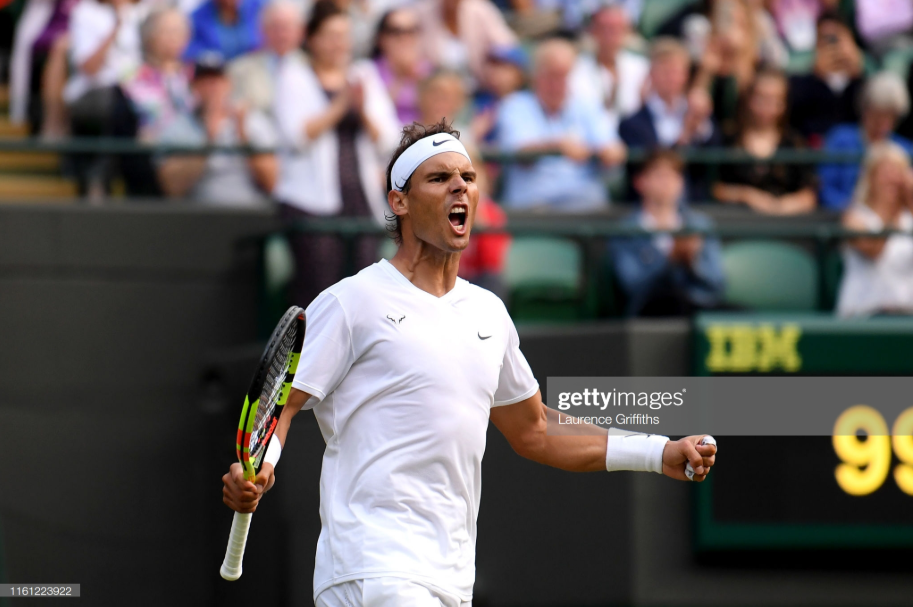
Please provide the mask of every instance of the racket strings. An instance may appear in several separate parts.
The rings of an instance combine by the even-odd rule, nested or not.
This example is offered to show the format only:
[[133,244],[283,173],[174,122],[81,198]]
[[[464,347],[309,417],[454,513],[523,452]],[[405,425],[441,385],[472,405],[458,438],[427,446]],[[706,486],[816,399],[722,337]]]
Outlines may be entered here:
[[262,440],[266,432],[266,424],[272,417],[285,382],[291,361],[290,354],[294,346],[297,333],[297,325],[293,323],[284,334],[274,355],[269,362],[266,377],[254,423],[254,430],[251,434],[250,452],[253,457],[255,452],[264,446]]

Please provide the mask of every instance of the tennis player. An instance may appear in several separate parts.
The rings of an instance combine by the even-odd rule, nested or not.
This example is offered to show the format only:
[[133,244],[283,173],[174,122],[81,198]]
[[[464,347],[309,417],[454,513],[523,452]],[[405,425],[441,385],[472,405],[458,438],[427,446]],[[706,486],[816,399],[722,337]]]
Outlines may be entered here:
[[388,198],[399,248],[392,261],[381,261],[323,291],[308,307],[306,337],[292,391],[255,484],[244,480],[240,465],[235,463],[224,477],[223,502],[238,512],[254,512],[261,497],[275,482],[274,468],[293,416],[302,409],[313,409],[326,443],[320,482],[322,528],[317,547],[314,588],[317,607],[463,607],[471,605],[475,568],[476,523],[481,493],[480,474],[489,420],[497,426],[517,453],[534,461],[571,471],[626,470],[651,471],[685,481],[685,463],[694,467],[696,481],[703,480],[714,462],[716,447],[699,445],[701,435],[674,441],[655,435],[612,436],[593,426],[588,435],[556,436],[558,412],[543,405],[537,382],[519,348],[518,334],[502,302],[494,295],[457,277],[460,252],[467,247],[479,197],[475,170],[457,133],[444,122],[428,128],[408,126],[387,171]]

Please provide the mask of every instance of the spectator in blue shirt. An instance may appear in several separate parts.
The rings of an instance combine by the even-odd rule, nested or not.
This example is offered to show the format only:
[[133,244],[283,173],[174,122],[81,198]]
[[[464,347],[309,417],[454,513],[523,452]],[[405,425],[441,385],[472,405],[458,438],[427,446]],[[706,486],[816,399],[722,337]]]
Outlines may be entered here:
[[[673,236],[669,234],[612,239],[609,246],[614,273],[626,299],[626,314],[630,316],[671,316],[689,314],[699,310],[720,307],[724,290],[724,278],[721,248],[718,239],[699,235]],[[706,229],[713,225],[709,217],[698,212],[680,208],[679,201],[684,187],[683,160],[674,150],[660,149],[650,154],[633,183],[642,198],[641,210],[626,218],[622,225],[637,227],[650,232],[673,231],[685,228]]]
[[[889,140],[901,146],[908,154],[913,153],[913,143],[894,132],[900,120],[909,112],[910,106],[909,94],[903,81],[892,72],[882,72],[870,78],[865,85],[861,100],[862,115],[860,124],[844,124],[836,126],[827,135],[824,146],[825,151],[845,153],[863,153],[873,144]],[[860,163],[839,163],[822,165],[819,169],[821,207],[841,212],[849,206],[860,172]]]
[[259,49],[263,43],[260,25],[260,12],[266,4],[266,0],[207,0],[191,14],[192,32],[191,41],[185,52],[185,60],[193,62],[202,54],[218,52],[226,62],[244,54]]
[[506,169],[502,199],[505,206],[515,209],[541,208],[559,211],[591,211],[605,208],[608,203],[608,193],[601,175],[601,167],[619,165],[626,158],[626,149],[618,138],[615,126],[604,109],[569,96],[568,78],[576,60],[576,50],[566,40],[552,39],[541,44],[535,53],[532,91],[517,92],[504,99],[498,111],[497,126],[497,143],[503,151],[514,153],[553,153],[533,161],[511,163]]

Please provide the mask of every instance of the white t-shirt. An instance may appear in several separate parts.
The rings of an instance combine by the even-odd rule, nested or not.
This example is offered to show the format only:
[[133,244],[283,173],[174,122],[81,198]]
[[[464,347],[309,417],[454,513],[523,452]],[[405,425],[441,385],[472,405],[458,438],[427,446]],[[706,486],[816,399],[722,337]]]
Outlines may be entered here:
[[308,306],[306,335],[294,387],[314,395],[305,406],[313,409],[326,442],[320,485],[322,527],[317,549],[314,585],[314,598],[325,588],[349,580],[388,576],[427,582],[466,601],[471,600],[474,576],[476,525],[481,489],[481,465],[491,407],[517,403],[534,395],[539,387],[519,347],[517,332],[502,302],[495,295],[458,278],[454,289],[439,299],[415,286],[385,259],[327,289]]
[[617,80],[615,75],[597,62],[593,55],[581,55],[570,75],[569,84],[572,96],[583,99],[598,106],[605,108],[613,114],[613,118],[619,120],[626,118],[639,111],[643,104],[642,93],[650,71],[650,64],[647,58],[627,50],[621,50],[616,58]]
[[[149,13],[150,4],[146,2],[127,3],[116,12],[112,5],[91,0],[83,0],[74,7],[69,23],[70,45],[70,59],[73,66],[72,74],[63,92],[64,101],[72,104],[88,91],[117,84],[140,66],[142,59],[140,25]],[[117,26],[118,12],[121,20],[115,39],[108,50],[102,67],[93,75],[82,72],[78,67],[96,53],[100,46],[111,34]]]
[[[841,317],[863,317],[885,311],[913,313],[913,235],[913,215],[908,211],[902,211],[897,229],[910,234],[894,234],[889,236],[880,256],[874,260],[866,257],[851,247],[845,246],[843,251],[844,269],[837,305],[837,314]],[[876,232],[884,229],[884,222],[869,206],[855,203],[849,211],[864,221],[870,231]]]

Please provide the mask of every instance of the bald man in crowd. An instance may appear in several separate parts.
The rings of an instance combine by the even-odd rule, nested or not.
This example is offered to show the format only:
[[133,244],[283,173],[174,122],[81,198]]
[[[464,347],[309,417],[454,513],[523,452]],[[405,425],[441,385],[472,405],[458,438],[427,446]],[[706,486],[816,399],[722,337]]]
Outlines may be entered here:
[[536,51],[530,91],[520,91],[509,96],[502,102],[497,119],[497,143],[503,151],[515,153],[558,153],[532,161],[513,163],[506,168],[503,201],[507,207],[515,209],[545,208],[553,211],[584,212],[597,211],[608,207],[609,197],[601,173],[607,167],[616,166],[626,159],[626,148],[619,138],[615,122],[603,106],[583,100],[570,94],[569,77],[577,59],[575,48],[566,40],[552,39],[542,43]]
[[260,18],[260,25],[265,45],[261,50],[242,56],[231,63],[228,68],[228,75],[231,80],[235,99],[247,105],[248,109],[261,111],[267,114],[272,113],[273,109],[275,81],[279,66],[286,62],[294,62],[307,63],[307,58],[300,48],[303,37],[303,16],[299,7],[288,0],[276,0],[265,7]]

